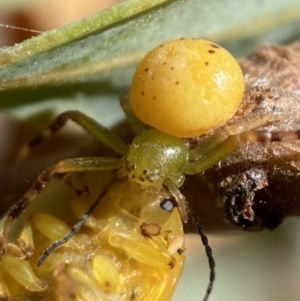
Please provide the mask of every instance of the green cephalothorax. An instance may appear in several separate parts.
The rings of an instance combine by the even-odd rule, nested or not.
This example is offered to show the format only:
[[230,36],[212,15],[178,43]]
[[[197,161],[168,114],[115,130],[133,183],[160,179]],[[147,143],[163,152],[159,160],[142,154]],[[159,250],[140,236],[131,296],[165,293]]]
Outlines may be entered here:
[[129,152],[127,156],[125,165],[130,179],[144,186],[160,186],[166,178],[169,178],[179,173],[188,161],[189,154],[188,147],[185,141],[180,138],[174,137],[166,134],[154,129],[151,129],[143,132],[136,136],[131,145]]

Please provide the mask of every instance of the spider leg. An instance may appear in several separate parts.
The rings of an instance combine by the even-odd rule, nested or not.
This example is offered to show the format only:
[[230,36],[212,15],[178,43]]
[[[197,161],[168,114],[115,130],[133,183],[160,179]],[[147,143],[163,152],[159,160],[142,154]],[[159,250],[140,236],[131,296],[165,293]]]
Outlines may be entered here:
[[81,112],[76,110],[72,111],[71,110],[63,113],[56,117],[56,118],[50,125],[50,126],[39,135],[33,138],[21,151],[19,155],[18,162],[25,158],[32,148],[34,148],[43,142],[43,141],[51,136],[64,127],[68,120],[71,120],[77,124],[86,131],[97,139],[101,141],[106,145],[117,152],[121,154],[127,154],[128,150],[128,146],[122,139],[112,132],[105,127],[100,124],[95,120]]
[[188,163],[184,168],[182,172],[188,174],[194,174],[202,172],[216,164],[223,159],[242,146],[245,142],[254,142],[267,143],[276,142],[291,141],[300,139],[300,130],[290,131],[278,131],[274,132],[262,131],[249,130],[244,132],[233,135],[229,135],[225,140],[204,152],[202,156],[198,159],[193,162]]
[[177,187],[170,179],[166,179],[164,182],[164,184],[168,189],[175,199],[178,206],[179,211],[183,222],[186,223],[188,220],[188,215],[189,209],[188,204],[185,197],[180,191]]
[[31,187],[24,195],[12,208],[8,213],[4,222],[4,226],[0,238],[0,255],[4,253],[6,246],[8,242],[10,229],[12,224],[18,217],[26,208],[38,194],[42,191],[50,180],[52,176],[58,173],[76,172],[91,171],[108,170],[112,170],[117,169],[121,167],[123,163],[122,159],[99,157],[85,157],[83,158],[79,158],[69,159],[61,161],[54,165],[49,167],[38,176],[36,181]]
[[128,96],[120,96],[120,99],[119,99],[121,107],[127,118],[130,124],[133,129],[137,134],[149,129],[141,120],[137,118],[137,117],[134,113],[131,107]]
[[192,159],[196,159],[200,157],[207,152],[212,148],[220,144],[230,136],[237,135],[247,131],[251,131],[259,127],[263,124],[263,125],[280,120],[280,116],[268,116],[260,114],[254,114],[244,120],[243,124],[238,123],[234,123],[230,125],[226,125],[215,131],[213,135],[205,139],[198,144],[195,149],[191,151]]

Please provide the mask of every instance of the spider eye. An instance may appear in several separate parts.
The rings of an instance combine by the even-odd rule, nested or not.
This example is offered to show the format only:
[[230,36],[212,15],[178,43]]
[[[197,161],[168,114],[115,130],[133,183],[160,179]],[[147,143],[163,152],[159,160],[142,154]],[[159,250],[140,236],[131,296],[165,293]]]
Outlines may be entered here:
[[161,131],[174,136],[185,138],[197,136],[226,123],[234,114],[242,101],[244,90],[244,78],[239,64],[228,51],[215,44],[205,40],[195,39],[180,39],[167,42],[155,48],[140,63],[134,76],[130,94],[132,108],[136,115],[145,123]]

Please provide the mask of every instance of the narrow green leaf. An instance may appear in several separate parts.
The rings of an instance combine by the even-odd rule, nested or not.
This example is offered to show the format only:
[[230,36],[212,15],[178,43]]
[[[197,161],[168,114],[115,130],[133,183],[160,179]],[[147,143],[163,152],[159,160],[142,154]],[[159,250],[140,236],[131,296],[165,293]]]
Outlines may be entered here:
[[[247,40],[256,35],[260,36],[265,32],[276,26],[282,26],[299,18],[299,0],[289,0],[285,1],[277,0],[254,0],[243,3],[239,0],[179,0],[127,0],[125,2],[86,18],[78,22],[45,33],[12,47],[0,50],[0,100],[0,108],[9,110],[20,117],[49,114],[49,110],[55,114],[67,108],[79,108],[96,118],[104,101],[110,102],[118,99],[118,95],[128,92],[135,67],[145,53],[158,44],[170,39],[184,37],[200,37],[223,43],[227,41]],[[35,103],[42,103],[42,107],[37,107]],[[295,28],[299,28],[296,23]]]

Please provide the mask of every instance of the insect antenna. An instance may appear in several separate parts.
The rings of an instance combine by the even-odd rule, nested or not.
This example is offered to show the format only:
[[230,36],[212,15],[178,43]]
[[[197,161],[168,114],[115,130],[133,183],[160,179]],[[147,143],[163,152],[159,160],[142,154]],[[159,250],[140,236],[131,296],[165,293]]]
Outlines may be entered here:
[[42,255],[38,261],[37,265],[38,267],[43,264],[47,257],[56,249],[70,240],[81,228],[90,215],[91,215],[103,197],[107,192],[112,183],[112,181],[103,191],[100,195],[90,207],[87,212],[83,215],[81,217],[76,224],[74,224],[70,231],[66,236],[61,239],[56,241],[51,245],[47,248],[43,255]]
[[211,247],[209,245],[208,239],[206,235],[202,226],[201,226],[197,217],[192,211],[191,213],[193,222],[197,229],[202,241],[203,246],[204,245],[209,264],[210,272],[209,280],[209,284],[208,284],[205,296],[204,295],[203,301],[207,301],[211,292],[212,291],[215,278],[215,260],[214,260]]

